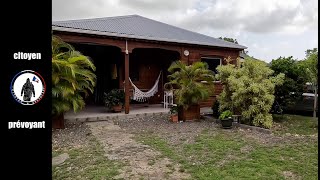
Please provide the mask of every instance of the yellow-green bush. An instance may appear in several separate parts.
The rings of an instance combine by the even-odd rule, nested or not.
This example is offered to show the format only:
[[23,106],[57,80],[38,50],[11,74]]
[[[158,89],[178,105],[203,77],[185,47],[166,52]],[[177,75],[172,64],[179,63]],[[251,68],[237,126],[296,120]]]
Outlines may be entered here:
[[222,92],[218,98],[220,105],[220,111],[228,109],[241,113],[243,122],[251,125],[258,126],[266,128],[270,128],[272,125],[272,117],[269,113],[271,108],[274,101],[274,92],[275,86],[283,83],[284,78],[284,74],[281,73],[276,76],[272,76],[273,72],[267,65],[265,62],[250,58],[246,58],[241,68],[236,67],[232,64],[222,65],[217,68],[218,72],[217,78],[221,81],[224,86],[224,88]]

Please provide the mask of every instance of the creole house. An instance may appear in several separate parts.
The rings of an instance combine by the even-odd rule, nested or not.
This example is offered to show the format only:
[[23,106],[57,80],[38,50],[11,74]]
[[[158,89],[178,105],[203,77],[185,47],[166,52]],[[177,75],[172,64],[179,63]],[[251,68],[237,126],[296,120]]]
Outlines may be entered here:
[[[71,44],[78,50],[92,59],[97,68],[96,72],[97,76],[97,85],[94,93],[88,103],[103,104],[103,93],[115,89],[128,89],[131,91],[125,91],[125,113],[128,114],[130,106],[130,97],[135,96],[136,100],[143,100],[144,96],[148,96],[148,103],[159,103],[163,102],[164,89],[163,85],[167,82],[168,68],[173,61],[180,60],[188,64],[198,61],[203,61],[208,63],[210,69],[214,71],[217,66],[221,64],[225,64],[224,58],[230,56],[234,64],[236,59],[239,55],[246,47],[241,45],[228,42],[160,22],[136,15],[123,16],[89,19],[58,21],[52,23],[53,34],[60,37],[63,40]],[[222,86],[216,81],[215,92],[207,101],[200,103],[201,107],[211,107],[216,95],[220,93]]]

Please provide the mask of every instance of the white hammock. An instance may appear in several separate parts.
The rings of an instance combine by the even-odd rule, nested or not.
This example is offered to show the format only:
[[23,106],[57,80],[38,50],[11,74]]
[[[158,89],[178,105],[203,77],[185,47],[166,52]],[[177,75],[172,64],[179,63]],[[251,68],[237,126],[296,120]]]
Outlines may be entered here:
[[130,81],[134,89],[133,90],[133,95],[132,99],[137,101],[142,102],[146,101],[147,99],[155,95],[158,91],[158,86],[161,73],[161,70],[156,81],[152,88],[149,91],[145,92],[141,91],[136,85],[134,85],[129,76],[129,81]]

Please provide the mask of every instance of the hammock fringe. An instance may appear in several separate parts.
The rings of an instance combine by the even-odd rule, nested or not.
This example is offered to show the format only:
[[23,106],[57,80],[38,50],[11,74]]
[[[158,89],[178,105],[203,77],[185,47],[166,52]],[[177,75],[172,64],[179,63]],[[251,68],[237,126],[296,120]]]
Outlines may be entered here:
[[132,85],[134,89],[133,90],[133,95],[132,99],[137,101],[140,102],[144,102],[150,98],[151,97],[155,95],[158,91],[159,82],[161,73],[163,72],[161,70],[156,81],[152,88],[146,92],[141,91],[136,85],[134,85],[129,76],[129,80]]

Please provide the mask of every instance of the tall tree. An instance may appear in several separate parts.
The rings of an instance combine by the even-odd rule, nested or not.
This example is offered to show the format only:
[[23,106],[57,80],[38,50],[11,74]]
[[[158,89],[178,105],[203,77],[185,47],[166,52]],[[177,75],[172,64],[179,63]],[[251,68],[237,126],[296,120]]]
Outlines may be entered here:
[[[277,75],[281,73],[285,74],[284,84],[278,86],[275,90],[275,101],[273,106],[275,111],[281,112],[287,110],[296,104],[302,96],[304,84],[304,73],[301,69],[298,61],[294,59],[291,55],[290,57],[280,57],[277,59],[273,59],[270,64],[270,68],[273,70],[275,75]],[[277,108],[274,107],[279,107]]]
[[318,49],[316,48],[312,49],[310,49],[306,50],[306,56],[305,60],[301,62],[302,67],[305,68],[306,76],[306,80],[309,82],[311,82],[314,90],[314,104],[313,113],[313,117],[316,117],[317,100],[318,96]]

